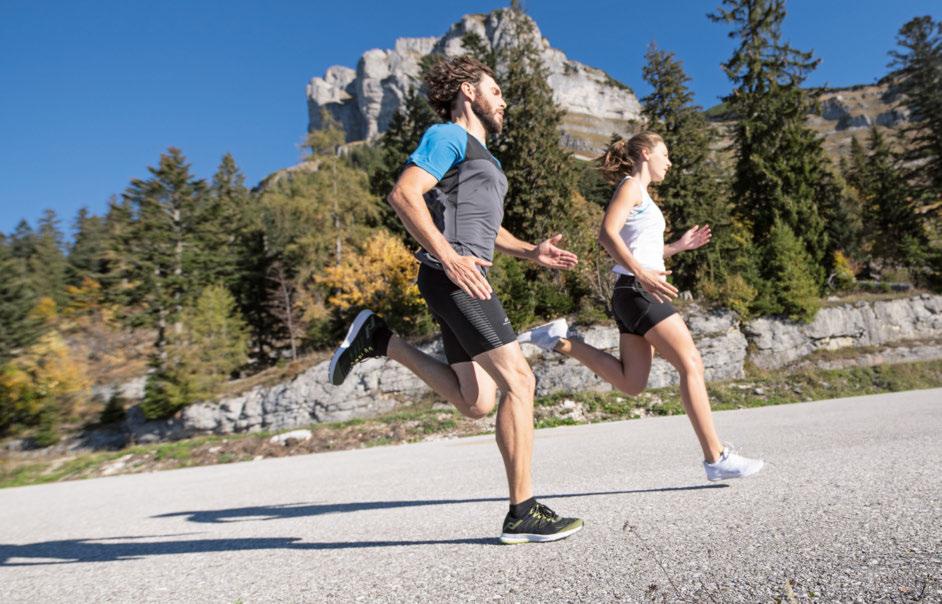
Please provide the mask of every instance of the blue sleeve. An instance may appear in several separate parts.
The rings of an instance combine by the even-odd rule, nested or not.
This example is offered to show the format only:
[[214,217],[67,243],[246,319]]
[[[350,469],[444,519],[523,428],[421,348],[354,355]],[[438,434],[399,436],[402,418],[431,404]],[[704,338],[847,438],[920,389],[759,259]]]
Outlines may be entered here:
[[464,160],[467,146],[467,132],[460,126],[456,124],[443,124],[430,127],[424,134],[417,148],[408,158],[407,164],[415,165],[421,168],[439,180],[456,164]]

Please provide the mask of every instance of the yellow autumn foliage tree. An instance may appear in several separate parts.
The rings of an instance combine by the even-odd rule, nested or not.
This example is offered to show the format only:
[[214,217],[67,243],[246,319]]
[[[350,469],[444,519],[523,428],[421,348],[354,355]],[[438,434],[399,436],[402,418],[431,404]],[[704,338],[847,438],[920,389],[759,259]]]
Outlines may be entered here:
[[[77,402],[88,395],[91,384],[84,364],[73,355],[59,332],[53,329],[46,332],[35,344],[0,368],[0,433],[8,432],[11,428],[39,426],[36,441],[41,445],[51,444],[57,440],[56,425],[71,414]],[[44,306],[41,311],[48,312],[50,307]]]
[[403,335],[422,334],[431,332],[432,322],[415,281],[418,268],[417,261],[401,241],[387,231],[381,230],[374,233],[367,241],[360,252],[346,255],[339,265],[325,268],[315,279],[315,283],[328,290],[327,305],[344,317],[366,307],[385,318],[394,331]]

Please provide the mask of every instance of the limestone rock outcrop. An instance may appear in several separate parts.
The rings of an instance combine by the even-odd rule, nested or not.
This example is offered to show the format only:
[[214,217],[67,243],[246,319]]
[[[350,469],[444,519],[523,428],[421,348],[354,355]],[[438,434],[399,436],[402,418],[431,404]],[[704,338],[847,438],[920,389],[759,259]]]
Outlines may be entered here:
[[[509,22],[506,9],[489,13],[465,15],[440,38],[399,38],[391,50],[372,49],[363,54],[355,70],[340,66],[330,67],[322,77],[313,77],[307,87],[309,130],[321,128],[321,109],[327,109],[342,126],[349,141],[368,140],[385,131],[409,90],[418,81],[421,59],[432,52],[453,57],[464,53],[461,40],[466,33],[475,32],[489,48],[501,48],[507,44]],[[553,48],[534,25],[538,44],[555,100],[566,113],[561,136],[562,143],[576,151],[598,152],[613,132],[629,133],[629,121],[640,116],[640,104],[632,91],[600,70],[569,59],[562,51]]]
[[[865,352],[874,363],[942,357],[942,296],[925,294],[903,299],[848,304],[822,309],[810,324],[763,318],[742,324],[732,311],[707,312],[693,305],[683,312],[702,356],[708,382],[743,377],[747,351],[749,360],[760,368],[770,369],[799,364],[814,351],[895,344],[890,350]],[[171,420],[146,422],[136,406],[130,411],[125,426],[131,440],[141,442],[182,438],[201,433],[224,433],[285,430],[321,422],[370,417],[394,408],[400,401],[414,399],[430,393],[426,385],[402,366],[388,359],[370,359],[357,366],[341,387],[327,384],[327,361],[319,362],[289,382],[263,387],[217,401],[189,405]],[[561,355],[546,353],[526,343],[523,347],[537,377],[537,395],[569,391],[606,391],[612,388],[580,364]],[[613,324],[572,329],[570,335],[611,353],[617,351],[619,336]],[[678,383],[677,372],[658,356],[654,361],[647,387],[661,387]],[[439,339],[420,346],[426,352],[440,359],[445,358]],[[839,365],[824,363],[822,367]]]

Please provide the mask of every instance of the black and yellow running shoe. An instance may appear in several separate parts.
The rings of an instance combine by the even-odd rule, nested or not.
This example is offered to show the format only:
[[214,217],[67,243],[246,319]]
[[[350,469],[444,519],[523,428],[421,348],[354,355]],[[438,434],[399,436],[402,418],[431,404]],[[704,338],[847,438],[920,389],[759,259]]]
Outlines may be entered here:
[[525,517],[516,519],[509,512],[503,524],[503,532],[500,538],[501,543],[508,544],[516,544],[530,542],[547,542],[563,539],[583,529],[583,520],[576,518],[562,518],[548,507],[540,503],[535,503]]
[[366,358],[383,356],[386,351],[377,349],[377,335],[384,335],[388,343],[389,329],[384,320],[369,310],[363,310],[356,317],[350,327],[343,341],[336,350],[329,364],[329,381],[334,385],[341,385],[355,365]]

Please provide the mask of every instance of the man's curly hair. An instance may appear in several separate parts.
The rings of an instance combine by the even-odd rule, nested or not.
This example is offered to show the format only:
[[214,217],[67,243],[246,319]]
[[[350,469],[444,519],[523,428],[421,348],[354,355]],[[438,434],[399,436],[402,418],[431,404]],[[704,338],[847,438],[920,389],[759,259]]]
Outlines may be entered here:
[[480,61],[468,56],[460,56],[450,60],[441,58],[428,69],[424,78],[429,104],[442,119],[446,121],[450,119],[452,106],[462,83],[468,82],[474,85],[478,84],[484,75],[495,77],[492,69]]

